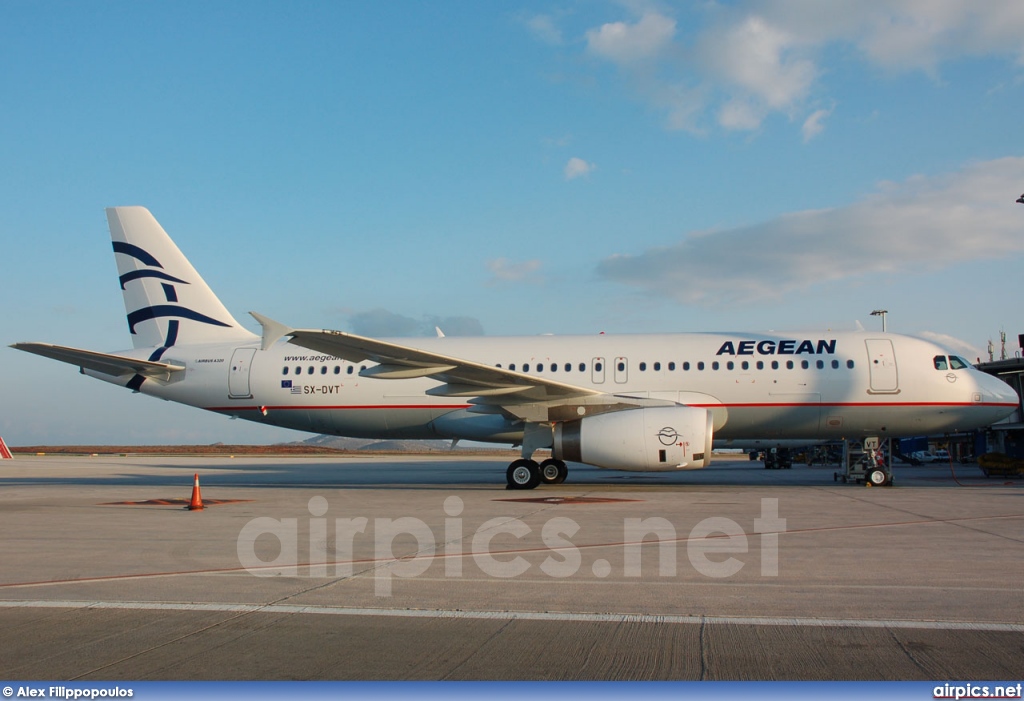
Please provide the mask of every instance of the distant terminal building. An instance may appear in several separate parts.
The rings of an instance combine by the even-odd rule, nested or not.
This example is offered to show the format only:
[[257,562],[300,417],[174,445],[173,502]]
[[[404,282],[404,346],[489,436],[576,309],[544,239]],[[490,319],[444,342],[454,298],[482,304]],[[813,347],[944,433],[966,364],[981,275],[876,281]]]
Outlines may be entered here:
[[[1024,458],[1024,401],[1018,399],[1018,409],[1007,418],[991,427],[985,434],[987,452],[1004,453],[1012,457]],[[1018,393],[1018,397],[1024,394],[1024,356],[978,363],[977,368],[1001,379],[1008,384]],[[1024,333],[1017,338],[1024,350]]]

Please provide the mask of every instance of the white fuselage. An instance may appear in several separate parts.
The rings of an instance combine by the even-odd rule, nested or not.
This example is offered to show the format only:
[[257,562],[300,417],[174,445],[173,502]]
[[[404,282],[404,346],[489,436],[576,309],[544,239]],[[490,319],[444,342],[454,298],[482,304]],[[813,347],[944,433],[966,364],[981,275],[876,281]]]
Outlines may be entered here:
[[[717,439],[841,439],[874,435],[898,437],[968,430],[990,425],[1017,408],[1017,396],[1008,385],[969,366],[954,370],[935,360],[948,352],[929,341],[894,334],[809,332],[790,334],[677,334],[401,339],[405,345],[617,395],[662,399],[712,411]],[[468,398],[429,396],[426,391],[442,383],[428,378],[395,380],[359,376],[372,362],[353,363],[283,342],[262,351],[255,335],[250,343],[168,347],[161,360],[187,367],[183,378],[167,384],[147,379],[139,389],[144,393],[244,419],[311,432],[370,438],[451,438],[514,443],[522,439],[523,424],[503,413],[479,413]],[[146,348],[123,354],[148,358]],[[86,373],[111,382],[112,377],[90,372]]]

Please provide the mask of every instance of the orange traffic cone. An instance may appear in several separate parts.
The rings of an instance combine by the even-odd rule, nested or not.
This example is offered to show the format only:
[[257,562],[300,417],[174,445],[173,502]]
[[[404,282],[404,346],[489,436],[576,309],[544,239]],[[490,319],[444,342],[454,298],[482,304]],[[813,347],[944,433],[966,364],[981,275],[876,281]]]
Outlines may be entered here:
[[201,496],[198,474],[195,474],[194,479],[193,491],[192,492],[190,504],[187,506],[188,510],[202,510],[204,507]]

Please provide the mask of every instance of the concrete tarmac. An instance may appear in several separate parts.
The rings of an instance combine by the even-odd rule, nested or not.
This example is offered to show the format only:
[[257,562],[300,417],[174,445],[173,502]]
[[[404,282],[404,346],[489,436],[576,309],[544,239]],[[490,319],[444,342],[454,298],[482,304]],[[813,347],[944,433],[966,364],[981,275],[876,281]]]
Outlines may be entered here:
[[[438,680],[632,680],[751,679],[1024,680],[1024,480],[985,479],[976,466],[897,467],[894,488],[835,483],[831,466],[768,472],[747,459],[718,459],[706,470],[666,474],[612,472],[571,465],[568,482],[527,492],[504,490],[505,459],[453,455],[302,458],[256,457],[21,456],[0,466],[0,678],[15,680],[285,679]],[[206,509],[190,512],[174,501],[190,497],[193,473],[199,473]]]

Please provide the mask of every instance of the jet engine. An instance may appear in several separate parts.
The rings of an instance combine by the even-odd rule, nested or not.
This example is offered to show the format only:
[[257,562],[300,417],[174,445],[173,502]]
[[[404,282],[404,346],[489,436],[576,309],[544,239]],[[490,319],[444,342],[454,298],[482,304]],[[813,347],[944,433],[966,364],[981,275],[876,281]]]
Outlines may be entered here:
[[604,468],[632,471],[662,471],[703,468],[710,463],[713,431],[713,417],[708,410],[684,406],[668,406],[631,409],[602,414],[556,424],[554,433],[553,458],[583,463]]

